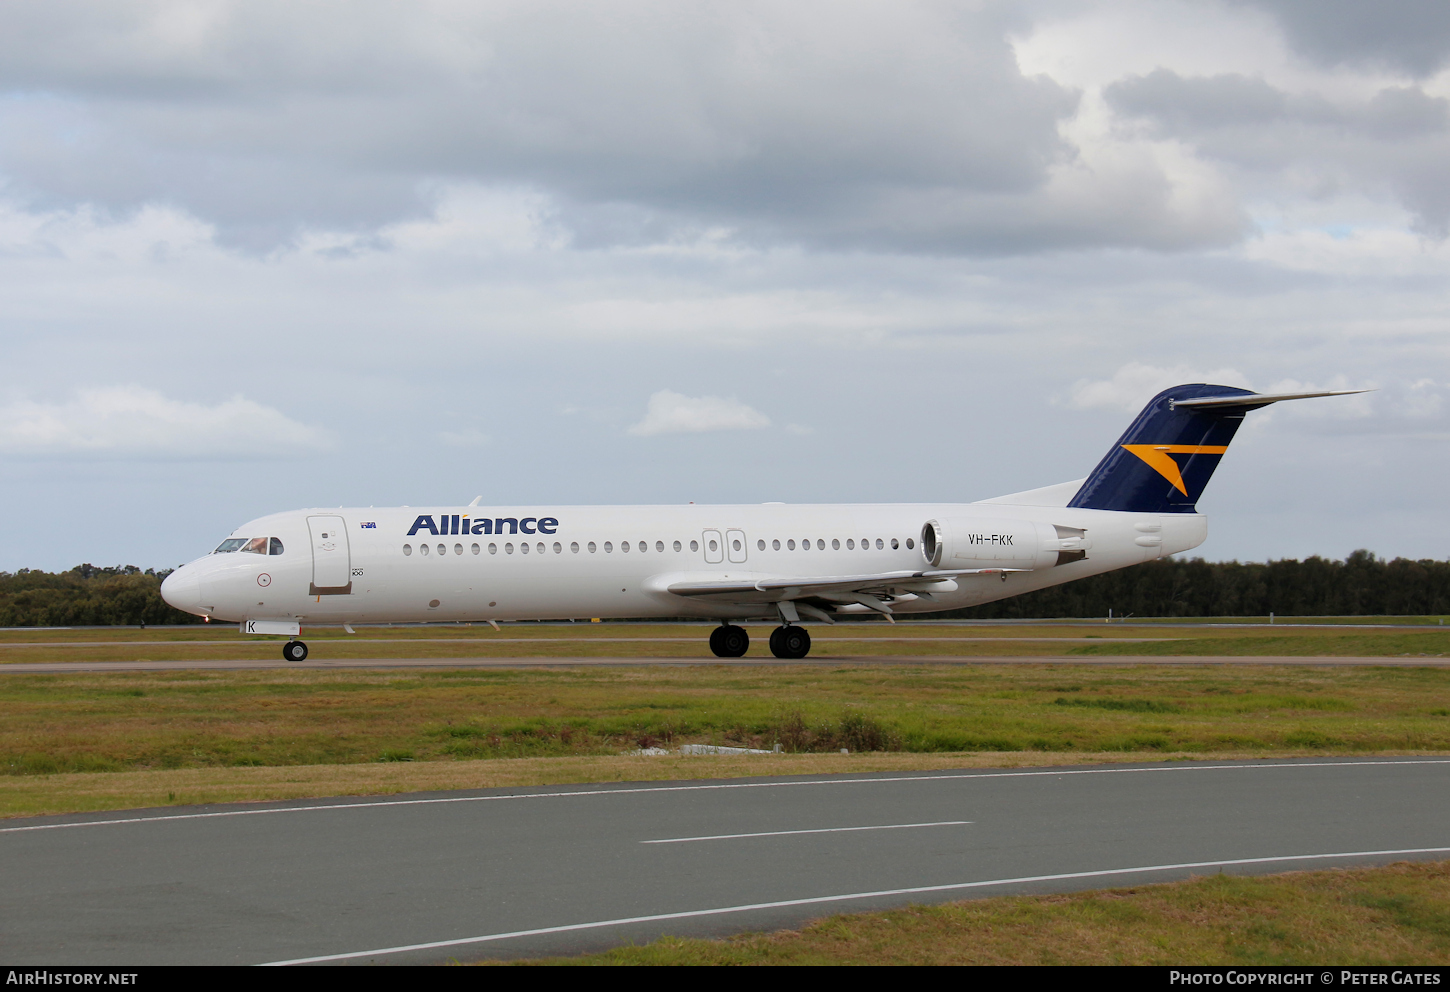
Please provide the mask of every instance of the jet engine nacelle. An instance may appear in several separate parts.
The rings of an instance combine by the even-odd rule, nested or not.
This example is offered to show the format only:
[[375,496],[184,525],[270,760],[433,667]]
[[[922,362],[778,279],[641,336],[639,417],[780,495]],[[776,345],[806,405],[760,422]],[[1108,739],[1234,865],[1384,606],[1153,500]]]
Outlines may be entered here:
[[921,550],[929,567],[944,569],[1001,568],[1027,570],[1052,567],[1083,559],[1090,545],[1083,530],[1021,520],[995,520],[971,517],[927,521],[921,532]]

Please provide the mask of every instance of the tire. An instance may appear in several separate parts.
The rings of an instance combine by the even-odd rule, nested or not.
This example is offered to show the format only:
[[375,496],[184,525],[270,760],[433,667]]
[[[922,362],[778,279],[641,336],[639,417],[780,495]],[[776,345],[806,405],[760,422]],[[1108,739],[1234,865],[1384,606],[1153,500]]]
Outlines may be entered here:
[[286,643],[283,648],[283,658],[292,662],[300,662],[305,660],[309,653],[306,644],[300,641],[293,640]]
[[772,652],[777,658],[788,659],[803,659],[808,655],[811,645],[810,635],[806,629],[798,626],[791,625],[776,628],[772,633],[770,643]]
[[731,658],[744,656],[749,649],[749,635],[742,627],[727,625],[722,625],[714,629],[710,636],[710,646],[713,653],[718,657],[726,657]]
[[782,645],[781,638],[784,632],[789,628],[783,625],[773,629],[769,637],[769,648],[773,656],[777,658],[788,658],[789,656],[785,653],[785,649]]

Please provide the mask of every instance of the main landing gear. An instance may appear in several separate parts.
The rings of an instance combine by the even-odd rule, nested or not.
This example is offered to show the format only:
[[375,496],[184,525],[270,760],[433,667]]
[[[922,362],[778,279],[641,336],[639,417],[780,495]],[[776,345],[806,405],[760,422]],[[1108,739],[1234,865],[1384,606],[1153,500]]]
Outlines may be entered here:
[[[783,659],[801,659],[807,656],[811,647],[811,637],[805,628],[792,625],[782,625],[771,631],[769,642],[770,650],[775,657]],[[745,655],[749,647],[749,636],[743,628],[725,623],[713,630],[710,636],[710,648],[717,657],[736,658]]]
[[284,659],[294,662],[300,662],[306,659],[308,655],[308,649],[306,644],[299,640],[289,640],[283,647],[283,655]]
[[811,641],[808,631],[802,627],[791,625],[782,625],[772,631],[769,640],[769,645],[772,653],[775,657],[783,659],[801,659],[806,657],[810,651]]
[[709,641],[712,652],[718,657],[736,658],[745,655],[749,646],[749,636],[743,628],[726,624],[722,624],[711,632]]

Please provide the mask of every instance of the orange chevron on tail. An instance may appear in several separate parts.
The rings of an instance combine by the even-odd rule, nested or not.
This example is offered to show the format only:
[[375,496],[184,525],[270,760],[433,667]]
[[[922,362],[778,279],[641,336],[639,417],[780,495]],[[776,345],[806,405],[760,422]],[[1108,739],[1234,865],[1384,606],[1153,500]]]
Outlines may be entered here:
[[1181,444],[1171,445],[1125,444],[1121,446],[1135,455],[1167,480],[1186,497],[1187,491],[1182,477],[1180,464],[1170,455],[1179,454],[1208,454],[1223,455],[1227,450],[1227,445],[1187,445]]

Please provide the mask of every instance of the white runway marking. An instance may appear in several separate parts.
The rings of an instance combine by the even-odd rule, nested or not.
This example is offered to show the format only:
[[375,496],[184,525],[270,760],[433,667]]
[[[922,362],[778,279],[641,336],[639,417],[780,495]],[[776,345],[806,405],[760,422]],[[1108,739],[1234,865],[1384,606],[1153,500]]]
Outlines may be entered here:
[[970,825],[973,821],[941,821],[928,823],[900,824],[791,830],[675,838],[644,840],[640,844],[664,844],[781,836],[883,830],[905,829],[961,825]]
[[1189,869],[1289,862],[1450,852],[1450,848],[1428,848],[1304,855],[1212,861],[1101,870],[884,890],[617,919],[551,927],[305,958],[268,962],[263,966],[280,966],[329,962],[497,941],[521,937],[545,935],[617,926],[728,914],[759,910],[824,904],[883,897],[932,893],[1025,883],[1080,879]]
[[837,778],[776,782],[755,782],[643,787],[406,800],[380,800],[376,801],[134,817],[0,828],[0,834],[102,826],[290,813],[326,812],[338,810],[558,798],[591,797],[655,793],[741,789],[883,784],[887,783],[1052,776],[1190,772],[1212,770],[1234,771],[1303,768],[1450,764],[1450,759],[1419,760],[1291,762],[1226,765],[1203,765],[1179,764],[1141,768],[1039,769],[1022,771],[915,775],[874,778]]

